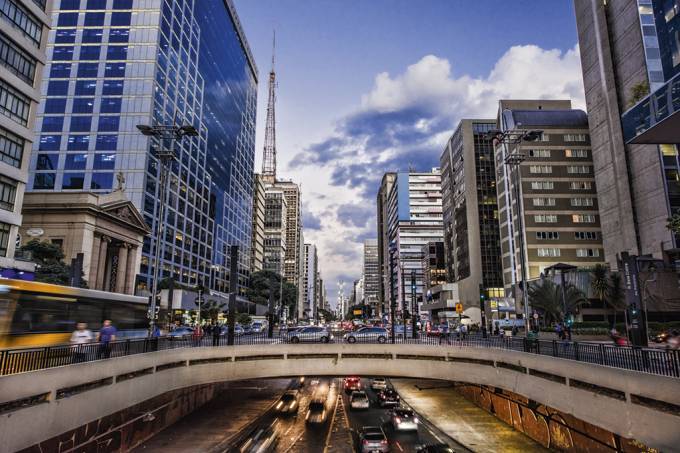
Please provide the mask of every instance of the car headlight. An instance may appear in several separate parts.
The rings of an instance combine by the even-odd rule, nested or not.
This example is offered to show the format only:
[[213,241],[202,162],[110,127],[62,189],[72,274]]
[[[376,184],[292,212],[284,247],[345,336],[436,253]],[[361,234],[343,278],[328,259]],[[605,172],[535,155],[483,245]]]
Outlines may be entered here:
[[418,422],[419,424],[419,420],[416,416],[413,420],[413,422],[417,424]]

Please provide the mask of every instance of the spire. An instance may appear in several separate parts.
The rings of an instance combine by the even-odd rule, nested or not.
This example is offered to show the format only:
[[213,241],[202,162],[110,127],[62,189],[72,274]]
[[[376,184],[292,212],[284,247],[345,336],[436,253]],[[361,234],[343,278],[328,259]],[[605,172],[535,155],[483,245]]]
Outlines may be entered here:
[[269,77],[269,90],[266,123],[262,173],[264,182],[274,183],[276,178],[276,152],[275,129],[275,90],[276,82],[274,65],[275,63],[275,33],[274,31],[272,55],[272,65]]

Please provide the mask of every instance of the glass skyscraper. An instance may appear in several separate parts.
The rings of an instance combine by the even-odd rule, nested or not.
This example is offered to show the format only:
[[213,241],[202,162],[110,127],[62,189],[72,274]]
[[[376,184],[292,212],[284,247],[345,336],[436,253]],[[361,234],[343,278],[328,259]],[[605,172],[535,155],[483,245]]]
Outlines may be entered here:
[[[31,157],[29,191],[80,191],[109,192],[124,183],[125,194],[140,209],[153,232],[156,228],[159,194],[157,149],[172,146],[139,134],[137,124],[190,124],[199,129],[199,136],[174,142],[175,161],[172,165],[162,259],[162,278],[172,277],[179,283],[194,285],[201,281],[218,289],[225,288],[229,244],[242,246],[242,285],[248,275],[257,72],[231,0],[56,0],[54,6],[47,54],[48,61],[42,85],[42,100],[36,123],[37,139]],[[149,288],[156,238],[146,238],[137,289]]]

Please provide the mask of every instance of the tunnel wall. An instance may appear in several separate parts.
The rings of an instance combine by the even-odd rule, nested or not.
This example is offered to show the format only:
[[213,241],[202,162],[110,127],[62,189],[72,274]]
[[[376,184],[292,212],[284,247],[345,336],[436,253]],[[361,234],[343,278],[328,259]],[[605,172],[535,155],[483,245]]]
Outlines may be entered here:
[[283,345],[189,348],[160,351],[0,377],[0,451],[12,452],[24,449],[165,393],[193,386],[238,380],[302,375],[343,376],[351,374],[448,380],[500,388],[555,409],[592,425],[663,451],[673,451],[680,443],[680,379],[666,377],[508,350],[459,347],[436,347],[425,345],[289,345]]

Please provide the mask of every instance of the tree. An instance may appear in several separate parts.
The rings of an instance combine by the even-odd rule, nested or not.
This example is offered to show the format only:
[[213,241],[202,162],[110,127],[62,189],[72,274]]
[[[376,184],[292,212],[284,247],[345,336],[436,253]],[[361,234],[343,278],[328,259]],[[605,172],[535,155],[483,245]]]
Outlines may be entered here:
[[[604,304],[609,304],[607,299],[610,289],[610,281],[608,277],[608,272],[607,267],[601,264],[597,264],[593,269],[590,276],[591,278],[591,287],[596,297]],[[607,315],[605,313],[605,320]]]
[[[65,256],[60,246],[46,241],[40,241],[37,239],[33,239],[26,244],[20,247],[20,251],[25,252],[29,252],[32,256],[32,260],[36,263],[35,280],[41,282],[62,285],[69,285],[71,280],[71,266],[63,262]],[[80,287],[87,288],[87,282],[81,274],[81,283]]]
[[250,301],[260,305],[268,306],[269,302],[270,290],[273,291],[273,296],[274,304],[278,305],[282,291],[283,295],[283,305],[289,307],[289,313],[294,313],[297,303],[298,292],[296,286],[283,280],[283,289],[281,286],[281,276],[273,271],[265,270],[251,274],[249,288],[247,289],[246,296]]
[[676,234],[680,234],[680,210],[667,219],[667,227],[672,233]]
[[[562,296],[562,286],[555,284],[552,280],[546,279],[541,279],[540,281],[529,284],[528,293],[531,305],[535,308],[543,312],[544,318],[547,324],[563,319],[569,313],[574,313],[579,307],[588,303],[587,299],[583,292],[571,283],[567,283],[564,288],[564,303]],[[566,305],[566,313],[564,309]]]
[[636,84],[631,87],[631,98],[629,102],[629,107],[632,107],[649,94],[649,85],[646,80],[637,84]]
[[[211,299],[209,300],[204,300],[200,305],[200,314],[202,320],[209,320],[216,324],[220,313],[224,313],[225,311],[226,303]],[[195,301],[196,306],[198,307],[198,298]]]
[[238,313],[236,316],[236,322],[242,325],[246,325],[251,324],[252,320],[251,316],[247,313]]
[[330,322],[337,320],[335,314],[328,310],[319,308],[318,311],[319,315],[324,318],[325,321]]

